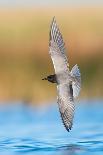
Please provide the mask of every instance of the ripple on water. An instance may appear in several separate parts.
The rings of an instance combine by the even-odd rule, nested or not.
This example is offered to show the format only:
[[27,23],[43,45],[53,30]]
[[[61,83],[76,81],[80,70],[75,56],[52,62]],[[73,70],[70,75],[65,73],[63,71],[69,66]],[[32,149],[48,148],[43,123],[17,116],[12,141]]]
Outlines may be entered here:
[[18,104],[20,105],[12,106],[8,108],[6,106],[1,108],[0,111],[0,122],[1,126],[0,133],[0,154],[3,155],[19,155],[23,154],[34,155],[85,155],[103,155],[103,120],[100,118],[103,118],[103,105],[101,104],[89,105],[89,106],[86,104],[82,105],[80,104],[76,110],[73,128],[69,134],[64,128],[61,122],[60,116],[58,110],[59,109],[55,106],[51,106],[47,108],[40,111],[39,110],[32,107],[26,106],[22,104]]

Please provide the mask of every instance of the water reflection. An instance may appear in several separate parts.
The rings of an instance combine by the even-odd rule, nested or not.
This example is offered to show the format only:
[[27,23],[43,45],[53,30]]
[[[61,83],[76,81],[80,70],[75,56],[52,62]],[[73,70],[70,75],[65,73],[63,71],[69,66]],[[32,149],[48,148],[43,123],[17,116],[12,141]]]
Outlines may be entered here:
[[[86,150],[83,146],[74,144],[70,144],[70,145],[65,146],[61,148],[58,154],[63,155],[75,155],[80,154],[86,151]],[[55,155],[57,155],[56,153]]]

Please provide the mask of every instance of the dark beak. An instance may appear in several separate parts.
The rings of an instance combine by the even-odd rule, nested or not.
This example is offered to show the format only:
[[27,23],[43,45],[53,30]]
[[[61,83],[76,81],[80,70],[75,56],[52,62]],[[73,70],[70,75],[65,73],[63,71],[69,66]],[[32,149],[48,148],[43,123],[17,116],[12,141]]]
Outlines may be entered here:
[[42,80],[47,80],[47,78],[43,78]]

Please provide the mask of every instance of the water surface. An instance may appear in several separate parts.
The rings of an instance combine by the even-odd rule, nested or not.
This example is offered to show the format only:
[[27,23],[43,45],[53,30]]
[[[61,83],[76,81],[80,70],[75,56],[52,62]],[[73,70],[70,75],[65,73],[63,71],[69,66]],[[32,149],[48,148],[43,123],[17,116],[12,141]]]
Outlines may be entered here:
[[88,101],[81,101],[76,107],[74,122],[72,130],[68,133],[63,126],[58,109],[56,103],[52,105],[40,108],[38,108],[31,106],[25,105],[22,103],[3,105],[0,106],[0,155],[19,155],[23,154],[32,155],[93,155],[103,155],[103,107],[102,100],[90,100]]

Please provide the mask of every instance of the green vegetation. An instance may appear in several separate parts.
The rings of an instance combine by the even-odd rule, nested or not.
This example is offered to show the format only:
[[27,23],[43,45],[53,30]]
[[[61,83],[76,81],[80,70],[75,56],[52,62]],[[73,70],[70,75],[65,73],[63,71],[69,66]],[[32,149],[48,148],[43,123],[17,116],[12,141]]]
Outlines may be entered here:
[[69,57],[69,61],[72,66],[77,63],[80,67],[82,74],[82,88],[81,97],[103,97],[103,71],[103,42],[103,8],[97,8],[71,9],[67,8],[63,9],[51,9],[53,8],[43,9],[40,8],[31,10],[27,9],[11,10],[7,9],[3,10],[0,10],[0,65],[0,100],[6,101],[11,100],[22,100],[26,102],[42,102],[47,100],[51,100],[55,97],[56,99],[56,90],[55,85],[50,84],[41,80],[45,76],[49,74],[53,73],[53,67],[48,53],[49,47],[48,49],[49,29],[51,20],[54,15],[56,16],[59,25],[65,41]]

